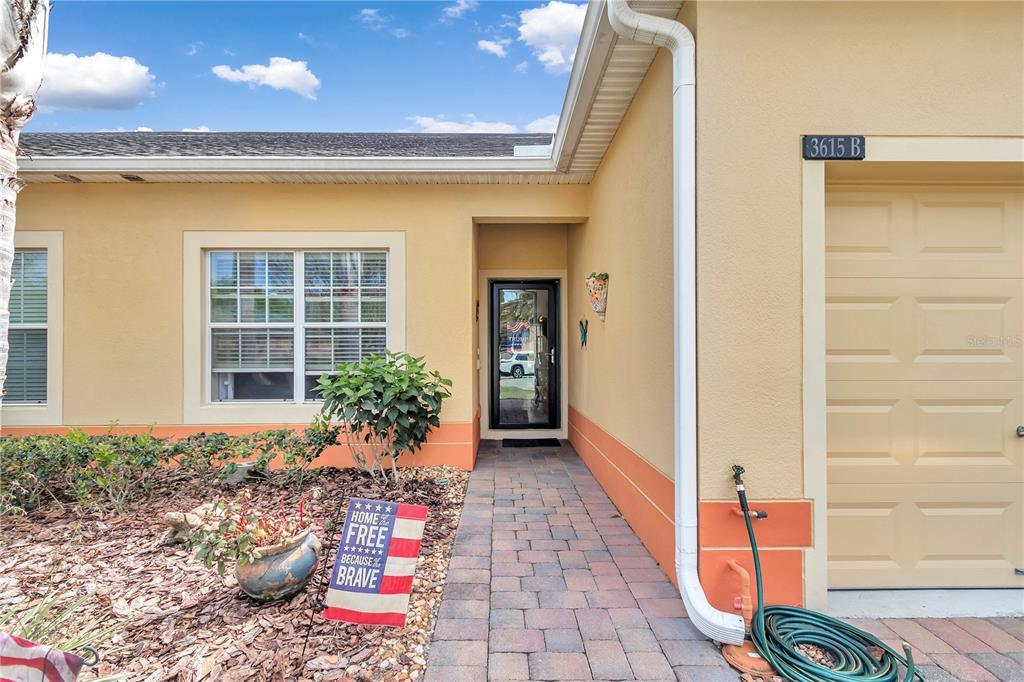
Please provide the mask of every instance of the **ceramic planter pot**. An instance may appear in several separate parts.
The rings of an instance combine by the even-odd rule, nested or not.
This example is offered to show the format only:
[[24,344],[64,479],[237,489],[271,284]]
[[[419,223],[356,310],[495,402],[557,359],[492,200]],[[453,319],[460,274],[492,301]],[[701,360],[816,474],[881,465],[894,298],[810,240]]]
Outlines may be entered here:
[[249,596],[259,601],[270,601],[289,598],[303,589],[311,579],[317,567],[320,544],[315,535],[308,531],[275,545],[259,549],[259,556],[252,561],[244,564],[236,563],[234,574],[241,589]]
[[608,290],[608,282],[607,278],[603,279],[596,277],[588,277],[586,280],[586,287],[593,310],[597,313],[600,320],[604,321],[606,314]]

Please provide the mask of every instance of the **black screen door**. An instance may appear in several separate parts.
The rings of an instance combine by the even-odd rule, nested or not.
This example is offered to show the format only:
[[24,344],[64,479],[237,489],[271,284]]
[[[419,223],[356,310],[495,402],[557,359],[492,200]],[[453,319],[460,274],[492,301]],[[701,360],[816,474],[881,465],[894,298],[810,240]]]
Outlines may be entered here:
[[524,281],[490,281],[490,423],[492,429],[521,429],[558,428],[560,419],[559,380],[560,352],[558,334],[558,282],[550,280],[528,280]]

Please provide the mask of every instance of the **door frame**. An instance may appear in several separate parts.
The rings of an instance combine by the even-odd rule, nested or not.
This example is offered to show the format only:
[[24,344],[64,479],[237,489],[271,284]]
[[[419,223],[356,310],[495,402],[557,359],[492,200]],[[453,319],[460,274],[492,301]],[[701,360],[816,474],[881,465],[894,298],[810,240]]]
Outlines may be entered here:
[[[486,440],[509,438],[556,438],[564,440],[568,438],[568,360],[567,345],[570,341],[568,334],[568,291],[566,293],[567,269],[496,269],[478,271],[477,302],[479,306],[478,329],[476,352],[476,367],[478,375],[478,392],[480,403],[480,438]],[[559,290],[557,332],[559,359],[558,428],[528,428],[490,429],[490,384],[491,378],[489,354],[491,305],[489,284],[491,280],[520,281],[538,280],[557,281]]]
[[[560,304],[561,281],[557,279],[493,279],[488,279],[488,297],[491,304],[488,311],[488,330],[487,361],[490,378],[489,387],[490,409],[487,415],[489,427],[496,430],[513,430],[519,432],[530,430],[541,430],[550,431],[558,429],[562,425],[559,407],[562,390],[560,373],[563,353],[562,336],[559,328],[561,323]],[[548,386],[549,410],[549,425],[510,425],[496,426],[500,416],[500,409],[496,404],[496,400],[500,400],[500,372],[497,360],[495,344],[498,340],[499,331],[495,323],[499,321],[495,316],[498,290],[504,285],[510,288],[530,289],[532,284],[536,288],[548,291],[551,298],[550,302],[555,324],[549,330],[548,338],[553,350],[554,363],[558,372],[552,377],[554,381]],[[541,360],[534,357],[534,376],[536,381],[536,367]]]
[[[804,583],[804,601],[808,608],[828,612],[828,582],[827,489],[825,288],[825,225],[826,163],[858,163],[854,161],[831,162],[819,160],[802,160],[803,326],[803,446],[804,496],[813,502],[813,545],[805,550]],[[928,137],[866,136],[865,162],[1024,162],[1024,137]],[[920,600],[913,590],[891,591],[890,602],[904,602],[906,614],[915,618],[915,604]],[[894,612],[898,612],[900,604],[896,603]]]

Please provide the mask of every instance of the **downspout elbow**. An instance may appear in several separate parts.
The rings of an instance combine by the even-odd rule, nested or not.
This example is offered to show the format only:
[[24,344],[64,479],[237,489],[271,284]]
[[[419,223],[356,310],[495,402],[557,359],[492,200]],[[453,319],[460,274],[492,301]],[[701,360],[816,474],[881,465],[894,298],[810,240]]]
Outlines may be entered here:
[[617,34],[634,41],[666,48],[673,54],[676,67],[675,87],[695,84],[695,73],[694,64],[695,42],[692,34],[687,27],[676,21],[660,17],[640,13],[632,9],[626,0],[607,0],[609,22]]

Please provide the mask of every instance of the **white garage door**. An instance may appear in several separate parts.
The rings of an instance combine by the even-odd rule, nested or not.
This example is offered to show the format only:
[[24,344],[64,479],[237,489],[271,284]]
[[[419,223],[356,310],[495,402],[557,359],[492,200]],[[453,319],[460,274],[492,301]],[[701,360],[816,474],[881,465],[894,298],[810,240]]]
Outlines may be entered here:
[[829,581],[831,587],[925,587],[1024,586],[1015,569],[1024,569],[1024,439],[1016,434],[1022,424],[1024,249],[1022,238],[1022,194],[1019,188],[882,187],[828,191],[826,205],[827,280],[826,285]]

